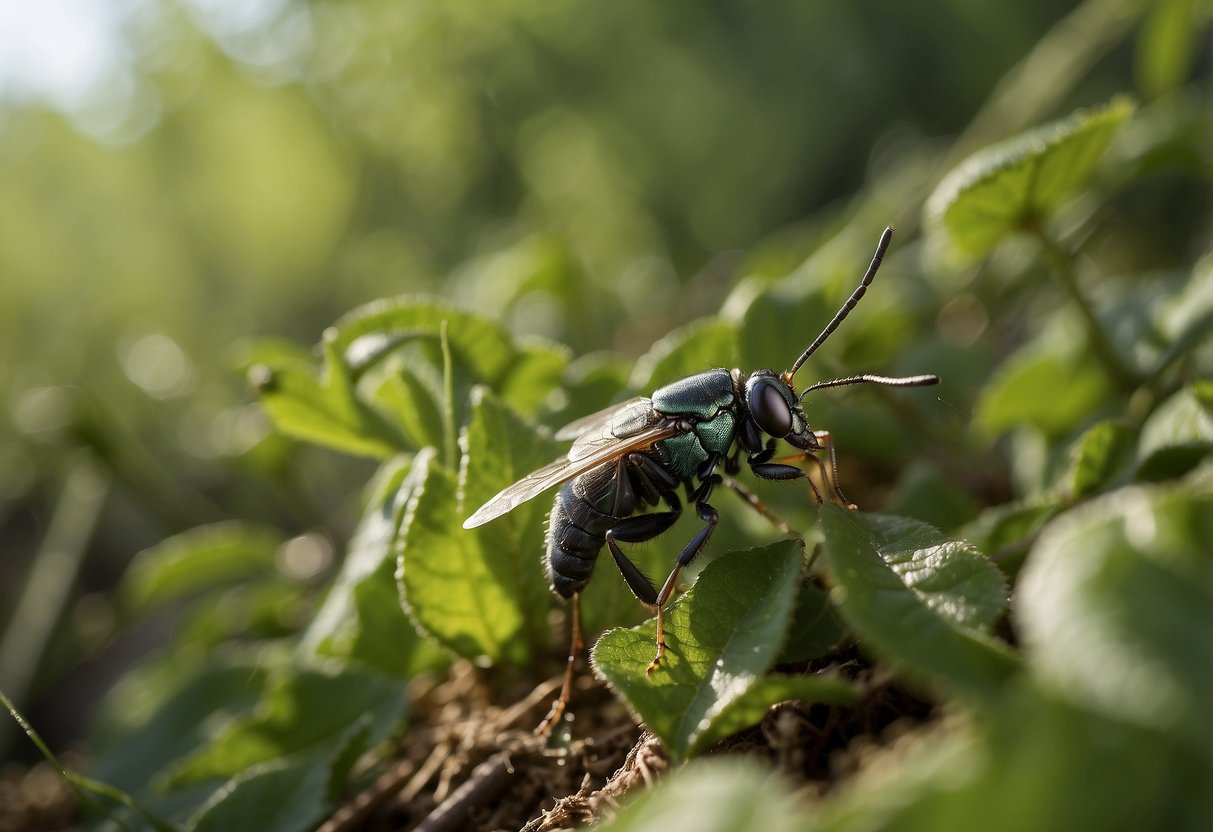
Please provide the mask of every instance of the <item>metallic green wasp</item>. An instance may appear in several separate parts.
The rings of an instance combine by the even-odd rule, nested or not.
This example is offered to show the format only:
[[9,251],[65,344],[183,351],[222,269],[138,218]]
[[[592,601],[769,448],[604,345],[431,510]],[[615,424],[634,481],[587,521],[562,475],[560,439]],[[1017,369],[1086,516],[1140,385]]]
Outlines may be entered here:
[[[648,672],[659,666],[665,652],[662,610],[674,589],[680,570],[692,562],[708,542],[720,516],[708,499],[724,481],[720,469],[751,504],[762,505],[730,478],[745,465],[759,479],[781,481],[808,479],[807,470],[794,463],[812,461],[829,481],[834,497],[849,506],[838,484],[837,466],[828,431],[811,429],[802,406],[803,397],[814,390],[865,383],[914,388],[939,383],[934,374],[895,378],[867,374],[815,383],[798,394],[792,382],[800,367],[830,336],[862,298],[880,266],[894,231],[887,227],[861,283],[820,334],[786,372],[713,369],[680,380],[571,423],[557,433],[557,439],[574,440],[567,455],[504,489],[464,522],[465,529],[485,524],[561,483],[549,520],[546,563],[551,589],[572,601],[573,635],[564,687],[541,731],[550,730],[564,712],[570,692],[574,659],[582,648],[579,601],[604,544],[633,594],[657,613],[657,651]],[[638,569],[619,545],[649,540],[671,528],[683,511],[680,489],[704,525],[684,547],[660,589]],[[792,456],[774,460],[778,440],[784,440],[798,451]],[[829,472],[818,453],[829,450]],[[666,510],[643,513],[664,503]],[[809,479],[818,503],[823,498]]]

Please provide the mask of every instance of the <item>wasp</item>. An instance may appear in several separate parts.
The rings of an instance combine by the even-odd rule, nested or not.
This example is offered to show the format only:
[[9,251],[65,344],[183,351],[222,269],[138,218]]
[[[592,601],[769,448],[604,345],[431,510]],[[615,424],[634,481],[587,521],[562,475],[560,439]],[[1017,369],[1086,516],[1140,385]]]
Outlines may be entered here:
[[[572,422],[557,432],[556,439],[573,441],[566,456],[532,473],[496,494],[462,524],[469,529],[486,523],[560,484],[550,515],[546,538],[546,571],[552,591],[571,601],[572,641],[561,694],[538,732],[547,733],[561,719],[569,701],[576,657],[584,647],[580,623],[580,593],[589,580],[604,544],[634,596],[657,613],[656,653],[647,673],[659,666],[666,651],[662,610],[674,591],[680,571],[692,563],[710,539],[720,517],[710,501],[716,488],[727,482],[753,506],[767,513],[755,496],[731,478],[745,464],[758,479],[776,481],[807,480],[818,505],[824,499],[805,468],[793,463],[814,462],[839,503],[855,509],[840,490],[835,452],[829,432],[810,428],[802,403],[807,394],[822,389],[867,383],[898,387],[921,387],[939,383],[935,374],[893,378],[867,374],[814,383],[798,395],[792,381],[800,367],[829,338],[866,293],[891,242],[893,228],[884,230],[869,266],[857,288],[787,372],[714,368],[663,386],[649,396],[633,398]],[[647,541],[667,531],[683,513],[680,489],[703,525],[683,548],[660,590],[629,558],[621,545]],[[784,440],[796,450],[795,454],[775,460],[777,441]],[[818,454],[828,449],[829,472]],[[648,512],[664,503],[665,510]]]

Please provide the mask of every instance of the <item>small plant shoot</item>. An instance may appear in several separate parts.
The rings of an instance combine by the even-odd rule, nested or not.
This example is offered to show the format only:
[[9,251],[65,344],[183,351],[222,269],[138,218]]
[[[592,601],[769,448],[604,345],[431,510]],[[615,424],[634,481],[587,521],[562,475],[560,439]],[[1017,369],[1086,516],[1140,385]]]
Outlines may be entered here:
[[[494,520],[553,487],[562,484],[549,516],[546,563],[551,590],[571,600],[571,644],[562,692],[538,730],[546,734],[561,720],[569,701],[576,658],[584,647],[580,618],[580,594],[590,579],[598,555],[605,544],[633,595],[656,613],[656,652],[646,671],[650,675],[661,665],[667,649],[662,611],[673,593],[681,570],[691,564],[709,541],[720,516],[709,501],[715,489],[723,485],[736,489],[748,504],[767,514],[759,499],[732,479],[744,463],[757,478],[772,481],[807,480],[818,504],[824,499],[802,464],[812,462],[820,472],[829,499],[854,509],[840,488],[834,447],[828,430],[813,430],[801,405],[805,396],[815,390],[866,383],[898,387],[921,387],[939,383],[934,373],[897,378],[866,374],[818,382],[797,393],[793,380],[800,367],[821,347],[864,296],[877,273],[894,233],[890,226],[883,233],[863,279],[822,331],[785,372],[717,368],[689,376],[566,425],[555,436],[574,442],[567,455],[513,483],[483,504],[462,525],[469,530]],[[648,541],[669,529],[684,511],[680,488],[703,525],[684,546],[660,589],[634,564],[620,545]],[[790,455],[775,457],[780,439],[794,448]],[[664,503],[665,510],[642,514]],[[829,465],[820,457],[828,451]]]

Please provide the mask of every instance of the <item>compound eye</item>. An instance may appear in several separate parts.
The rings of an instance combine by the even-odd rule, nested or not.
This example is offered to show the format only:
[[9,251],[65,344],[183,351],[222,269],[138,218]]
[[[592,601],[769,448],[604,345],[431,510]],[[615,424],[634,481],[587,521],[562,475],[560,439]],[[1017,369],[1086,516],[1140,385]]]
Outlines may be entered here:
[[748,404],[751,413],[760,430],[774,437],[784,437],[791,431],[792,421],[790,408],[780,391],[771,382],[763,380],[754,384],[749,393]]

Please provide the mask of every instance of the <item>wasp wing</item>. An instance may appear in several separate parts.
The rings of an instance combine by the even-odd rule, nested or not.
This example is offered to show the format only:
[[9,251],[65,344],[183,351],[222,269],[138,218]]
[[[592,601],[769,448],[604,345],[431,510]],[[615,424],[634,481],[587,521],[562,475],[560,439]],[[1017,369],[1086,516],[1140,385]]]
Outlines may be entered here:
[[482,506],[462,524],[464,528],[469,529],[482,525],[506,513],[550,488],[603,464],[617,459],[630,452],[646,449],[656,442],[670,438],[682,432],[682,428],[671,422],[664,420],[639,432],[622,437],[609,435],[609,421],[592,436],[583,435],[570,451],[570,456],[556,461],[532,473],[504,489]]
[[605,423],[610,423],[615,414],[624,409],[645,400],[641,397],[635,398],[614,404],[596,412],[568,423],[559,429],[555,434],[555,439],[562,441],[575,440],[591,429]]

